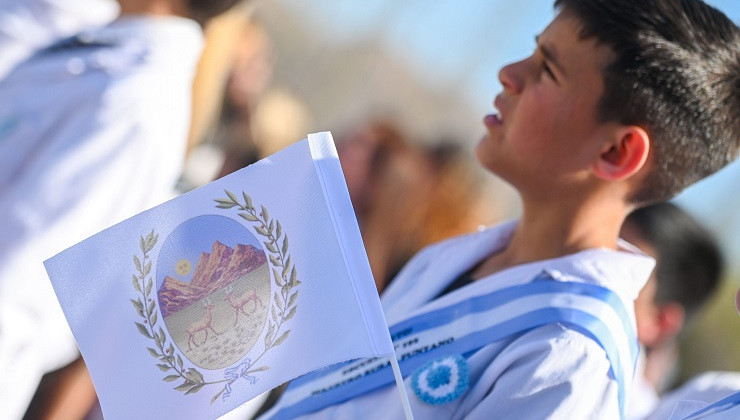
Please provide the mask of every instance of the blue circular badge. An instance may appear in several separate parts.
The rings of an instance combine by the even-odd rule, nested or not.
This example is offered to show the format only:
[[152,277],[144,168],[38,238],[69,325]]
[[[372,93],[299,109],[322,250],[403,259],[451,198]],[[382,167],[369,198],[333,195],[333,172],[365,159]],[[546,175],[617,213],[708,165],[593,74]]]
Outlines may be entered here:
[[468,366],[466,361],[461,355],[455,355],[451,356],[447,356],[434,360],[422,366],[413,373],[411,381],[412,388],[417,397],[427,404],[434,405],[439,405],[446,404],[460,397],[469,388],[469,381]]

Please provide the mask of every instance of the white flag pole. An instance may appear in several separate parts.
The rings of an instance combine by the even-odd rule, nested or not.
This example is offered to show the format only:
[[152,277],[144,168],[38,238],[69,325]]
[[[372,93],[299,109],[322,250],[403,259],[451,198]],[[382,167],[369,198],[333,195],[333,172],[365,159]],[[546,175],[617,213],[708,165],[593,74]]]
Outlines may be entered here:
[[389,357],[390,359],[394,375],[404,409],[406,420],[414,420],[410,405],[402,375],[395,354]]

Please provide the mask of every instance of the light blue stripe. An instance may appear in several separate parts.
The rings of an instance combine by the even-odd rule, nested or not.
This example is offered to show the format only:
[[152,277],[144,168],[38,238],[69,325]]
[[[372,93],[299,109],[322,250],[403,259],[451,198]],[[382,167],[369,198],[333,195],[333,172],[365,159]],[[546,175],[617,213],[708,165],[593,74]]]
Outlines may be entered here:
[[[449,344],[404,360],[399,363],[404,377],[428,361],[442,355],[459,354],[519,333],[523,333],[539,326],[561,322],[593,339],[603,347],[611,363],[612,372],[619,386],[619,397],[620,407],[623,411],[625,399],[625,380],[622,374],[622,364],[615,340],[606,325],[593,315],[579,310],[556,308],[545,308],[525,314],[519,317],[466,336]],[[332,405],[338,404],[393,382],[394,378],[391,370],[386,367],[361,378],[313,397],[305,399],[291,406],[282,409],[272,418],[277,419],[288,419]]]
[[[440,326],[459,318],[463,315],[487,311],[520,298],[542,294],[569,293],[596,298],[606,303],[615,310],[623,325],[628,337],[636,337],[631,320],[621,300],[615,293],[603,287],[589,284],[570,282],[553,281],[549,275],[544,273],[532,282],[520,286],[516,286],[493,292],[487,295],[478,296],[451,306],[432,311],[401,322],[390,328],[390,332],[392,336],[408,328],[413,328],[412,334]],[[630,341],[630,355],[636,359],[639,349],[636,341]]]
[[[493,292],[486,295],[477,296],[465,301],[416,316],[390,327],[390,333],[392,337],[408,328],[412,330],[409,335],[414,334],[449,323],[465,315],[487,311],[521,298],[540,294],[569,293],[592,297],[603,301],[613,308],[619,317],[628,337],[636,337],[630,318],[620,298],[608,289],[600,286],[582,283],[554,281],[549,274],[543,272],[531,282],[523,285],[515,286]],[[290,389],[332,373],[337,369],[350,363],[337,364],[335,369],[324,369],[307,374],[291,382]],[[629,346],[632,359],[636,362],[639,348],[636,340],[630,340]]]

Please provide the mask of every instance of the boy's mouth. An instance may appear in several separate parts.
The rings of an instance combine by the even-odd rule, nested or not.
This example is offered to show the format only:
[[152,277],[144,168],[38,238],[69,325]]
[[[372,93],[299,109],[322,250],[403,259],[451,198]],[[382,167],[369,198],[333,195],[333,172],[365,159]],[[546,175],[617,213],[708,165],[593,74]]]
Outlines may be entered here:
[[495,113],[497,114],[490,114],[485,116],[483,121],[486,126],[490,128],[500,126],[502,125],[503,121],[500,115],[501,114]]
[[495,99],[493,104],[496,111],[495,113],[484,116],[484,123],[488,128],[500,126],[504,123],[504,119],[500,110],[501,102],[501,98],[499,94]]

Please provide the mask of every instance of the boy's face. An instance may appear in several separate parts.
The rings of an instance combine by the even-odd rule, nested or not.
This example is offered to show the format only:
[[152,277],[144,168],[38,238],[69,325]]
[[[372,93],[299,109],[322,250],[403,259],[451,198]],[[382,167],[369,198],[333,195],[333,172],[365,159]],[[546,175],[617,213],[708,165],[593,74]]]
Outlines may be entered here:
[[612,58],[609,47],[597,45],[593,39],[580,40],[578,32],[580,28],[578,20],[561,12],[538,37],[537,48],[529,58],[503,67],[498,75],[505,90],[495,98],[494,105],[499,111],[498,115],[487,115],[484,120],[487,131],[477,147],[477,155],[483,165],[513,185],[523,194],[562,194],[567,186],[586,178],[590,166],[599,155],[602,142],[598,139],[606,139],[617,123],[602,123],[597,121],[597,105],[604,90],[602,71]]

